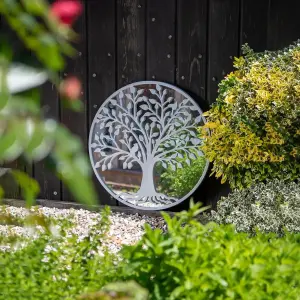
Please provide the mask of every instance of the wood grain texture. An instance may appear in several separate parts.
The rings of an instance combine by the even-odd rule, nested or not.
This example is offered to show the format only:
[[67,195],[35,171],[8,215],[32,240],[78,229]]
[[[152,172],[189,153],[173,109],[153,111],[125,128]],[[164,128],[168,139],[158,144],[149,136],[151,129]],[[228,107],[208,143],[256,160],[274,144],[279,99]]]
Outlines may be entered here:
[[194,96],[201,106],[207,106],[203,100],[206,98],[206,83],[207,61],[207,27],[208,19],[207,21],[208,0],[178,0],[177,5],[177,64],[178,68],[177,79],[177,85],[185,89]]
[[175,77],[176,62],[175,55],[176,51],[175,46],[176,34],[175,30],[176,30],[175,22],[176,2],[175,0],[164,1],[158,0],[152,0],[147,2],[147,18],[146,22],[147,26],[147,66],[146,64],[147,72],[147,80],[153,80],[162,81],[170,83],[174,83]]
[[241,13],[240,44],[242,45],[248,43],[251,48],[255,51],[263,51],[267,49],[267,44],[269,8],[269,0],[262,1],[260,0],[250,0],[252,1],[245,0],[241,0]]
[[[87,2],[88,25],[87,33],[88,39],[88,94],[89,103],[88,106],[88,123],[90,128],[91,124],[96,113],[105,100],[115,91],[116,87],[116,37],[115,32],[116,28],[115,23],[115,13],[116,11],[115,2],[110,0],[104,0],[100,1],[91,1]],[[95,175],[93,173],[93,181],[98,193],[98,197],[101,204],[116,205],[116,201],[106,191],[101,185]]]
[[269,12],[268,43],[268,50],[276,50],[281,49],[288,46],[293,42],[300,39],[300,19],[299,15],[300,7],[300,2],[293,0],[287,0],[283,1],[279,0],[270,0]]
[[118,88],[130,83],[137,81],[144,80],[146,76],[146,67],[145,63],[146,49],[145,45],[146,39],[145,18],[146,20],[146,0],[117,0],[117,47],[118,55],[117,60],[118,64],[117,69],[118,70],[117,77],[117,84]]
[[[52,173],[48,170],[44,161],[40,161],[34,165],[34,176],[40,186],[40,193],[39,197],[42,199],[58,200],[62,199],[61,190],[61,183],[59,179]],[[42,108],[47,118],[52,118],[59,121],[60,113],[60,105],[57,91],[55,86],[54,86],[49,82],[43,86],[42,91],[42,95],[41,100],[42,104]]]
[[[61,108],[61,121],[72,133],[80,138],[86,150],[87,150],[87,128],[88,124],[87,119],[87,109],[88,105],[87,100],[87,71],[88,59],[86,49],[87,42],[86,25],[87,18],[86,17],[86,9],[84,9],[84,12],[78,21],[77,21],[74,29],[79,34],[79,39],[75,46],[78,52],[76,56],[72,59],[68,59],[68,63],[65,72],[62,74],[65,79],[68,76],[74,76],[78,77],[81,81],[83,86],[81,99],[84,105],[83,111],[78,113],[65,108]],[[63,185],[62,190],[62,199],[65,201],[69,201],[73,200],[73,196],[69,192],[66,186]],[[84,2],[84,3],[86,7],[86,2]]]
[[208,62],[207,83],[207,88],[208,92],[207,97],[208,104],[214,103],[217,97],[218,84],[233,68],[233,57],[238,55],[240,46],[239,41],[239,0],[211,0],[209,7],[209,21],[208,44],[208,49],[209,57]]

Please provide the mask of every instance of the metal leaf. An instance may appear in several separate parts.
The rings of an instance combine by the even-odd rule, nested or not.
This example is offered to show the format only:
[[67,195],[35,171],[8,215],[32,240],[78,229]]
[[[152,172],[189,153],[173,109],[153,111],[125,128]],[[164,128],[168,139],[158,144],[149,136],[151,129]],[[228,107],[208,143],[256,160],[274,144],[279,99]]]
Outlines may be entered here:
[[126,169],[127,167],[127,163],[125,161],[123,164],[123,169]]
[[201,114],[200,116],[196,117],[195,120],[196,125],[197,124],[201,122],[202,120]]
[[197,151],[197,155],[200,156],[204,156],[203,152],[199,150],[195,150]]
[[148,105],[144,104],[139,107],[144,110],[148,110],[149,109]]
[[160,91],[161,91],[162,87],[161,86],[157,84],[156,87],[157,90]]
[[151,99],[150,97],[149,102],[152,104],[156,104],[157,102],[157,100],[155,99]]
[[199,145],[201,142],[201,140],[197,138],[193,138],[195,139],[191,139],[192,144],[195,145]]
[[95,166],[96,169],[100,167],[101,167],[101,165],[100,161],[96,163]]
[[154,137],[154,138],[159,136],[159,132],[155,132],[157,133],[153,133],[152,137]]
[[196,157],[194,153],[190,153],[189,156],[191,159],[196,159]]
[[105,114],[108,114],[109,113],[109,109],[107,107],[103,107],[103,109],[102,109]]
[[138,89],[137,95],[140,95],[144,93],[144,89],[140,89],[139,91]]
[[94,150],[94,153],[101,153],[101,150],[102,149],[98,148]]
[[111,99],[110,102],[112,105],[117,105],[117,101],[115,99]]
[[91,148],[95,148],[99,146],[98,145],[97,143],[92,143],[91,146]]
[[156,90],[154,89],[150,89],[148,90],[152,93],[151,94],[155,95],[156,94]]
[[122,99],[124,98],[124,94],[122,90],[119,94],[119,98]]
[[177,168],[183,168],[182,164],[178,162],[177,164]]
[[144,140],[144,138],[141,134],[139,137],[139,140],[143,142]]
[[130,87],[130,91],[132,94],[136,93],[136,91],[137,89],[133,86]]
[[107,169],[107,168],[105,164],[103,164],[102,167],[102,171],[108,170]]
[[129,168],[127,169],[132,169],[133,165],[131,161],[130,164],[129,162],[127,167]]
[[190,166],[190,160],[188,159],[186,159],[186,163]]
[[121,156],[120,155],[119,160],[121,160],[121,161],[126,159],[127,156]]
[[184,156],[180,153],[178,153],[178,157],[182,159],[183,157]]
[[130,110],[132,109],[132,103],[130,101],[127,106],[127,109]]
[[133,100],[133,99],[131,94],[125,94],[125,95],[128,99]]
[[162,164],[163,168],[167,169],[168,166],[167,165],[164,161]]
[[129,119],[126,115],[125,120],[125,121],[126,126],[129,122]]
[[109,171],[111,168],[112,170],[112,163],[110,163],[112,162],[108,163],[107,167]]
[[190,106],[190,109],[193,111],[197,111],[198,109],[198,107],[194,106]]

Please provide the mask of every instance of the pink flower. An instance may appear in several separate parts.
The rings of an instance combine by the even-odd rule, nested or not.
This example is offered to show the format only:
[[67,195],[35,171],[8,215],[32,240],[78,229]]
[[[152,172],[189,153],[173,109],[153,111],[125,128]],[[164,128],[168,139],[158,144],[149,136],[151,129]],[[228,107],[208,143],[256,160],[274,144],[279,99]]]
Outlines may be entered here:
[[68,100],[76,100],[80,98],[82,89],[82,85],[79,79],[78,78],[73,76],[66,79],[61,83],[60,90],[61,95],[67,99]]
[[72,25],[81,14],[83,9],[83,7],[81,1],[77,0],[58,0],[52,4],[50,10],[51,14],[55,16],[60,22],[60,23],[64,24],[68,26],[72,26]]

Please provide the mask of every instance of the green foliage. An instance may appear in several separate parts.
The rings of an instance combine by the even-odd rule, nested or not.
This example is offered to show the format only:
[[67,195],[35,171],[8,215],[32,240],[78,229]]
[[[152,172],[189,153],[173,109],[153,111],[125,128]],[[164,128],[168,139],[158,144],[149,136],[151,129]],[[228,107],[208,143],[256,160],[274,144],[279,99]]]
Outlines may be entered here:
[[[15,70],[16,63],[21,63],[23,67],[17,70],[26,78],[26,74],[35,74],[37,78],[42,73],[57,87],[61,85],[60,75],[65,65],[65,59],[75,53],[71,44],[76,36],[72,29],[67,26],[62,26],[50,13],[50,8],[46,0],[24,0],[20,1],[12,0],[0,1],[0,11],[1,21],[5,21],[5,25],[1,31],[0,44],[0,163],[9,163],[21,157],[29,163],[39,161],[45,158],[49,169],[57,175],[70,189],[77,200],[85,204],[96,204],[96,194],[91,182],[91,170],[89,162],[79,139],[71,134],[64,126],[51,119],[45,119],[40,101],[40,91],[38,87],[42,82],[31,83],[20,91],[11,91],[7,83],[7,75],[10,71]],[[31,205],[38,192],[32,179],[29,184],[36,188],[31,191],[23,189],[25,198]],[[80,101],[64,99],[63,103],[69,108],[77,111],[82,105]],[[25,187],[24,182],[26,174],[14,173],[18,183]]]
[[210,130],[209,134],[204,130],[205,141],[203,149],[208,159],[213,162],[213,172],[217,177],[221,177],[223,182],[228,181],[233,188],[243,188],[268,179],[279,179],[291,181],[299,177],[300,168],[300,46],[300,42],[282,51],[256,54],[247,46],[243,48],[245,56],[235,60],[236,71],[228,75],[219,85],[219,95],[217,101],[206,114],[208,122],[204,127]]
[[[76,219],[69,214],[67,218],[62,215],[56,218],[48,217],[42,218],[33,211],[30,215],[35,224],[40,225],[39,220],[45,220],[50,230],[46,231],[43,227],[35,226],[31,223],[32,233],[23,237],[17,234],[20,229],[7,226],[8,231],[4,236],[0,232],[0,299],[10,300],[43,299],[76,299],[77,295],[89,292],[94,292],[103,286],[113,281],[118,268],[114,266],[118,261],[115,255],[108,253],[105,246],[106,237],[109,226],[108,219],[108,212],[106,209],[101,216],[87,221],[92,223],[88,231],[81,231],[80,225],[76,227]],[[29,226],[28,219],[9,215],[20,226]],[[3,252],[1,248],[5,243],[9,243],[11,249]],[[2,207],[2,215],[6,208]]]
[[195,187],[202,175],[207,165],[207,161],[205,157],[199,156],[189,165],[186,162],[186,157],[181,159],[177,158],[177,160],[182,166],[182,168],[177,168],[175,171],[170,167],[163,171],[162,176],[161,174],[160,188],[163,192],[170,196],[180,198],[188,194]]
[[130,281],[132,282],[118,282],[106,285],[106,286],[101,289],[101,291],[80,296],[78,299],[87,300],[114,300],[112,299],[119,300],[147,300],[148,298],[148,291],[143,288],[134,282]]
[[286,231],[296,233],[300,233],[300,186],[299,182],[285,183],[278,180],[270,181],[265,184],[261,183],[242,191],[236,191],[232,193],[227,197],[223,197],[218,203],[217,212],[212,211],[210,219],[220,224],[234,224],[237,231],[248,232],[252,234],[256,234],[256,230],[266,233],[273,232],[282,236]]
[[250,238],[246,233],[236,233],[233,226],[219,226],[212,223],[203,226],[192,218],[197,214],[198,207],[194,206],[189,212],[183,212],[172,218],[164,213],[168,226],[168,231],[165,235],[159,229],[153,230],[147,225],[145,234],[141,242],[134,246],[125,248],[123,253],[124,259],[123,280],[134,280],[150,291],[150,299],[264,299],[299,299],[300,289],[300,235],[288,234],[283,238],[277,238],[273,234],[265,235],[259,233],[256,237]]

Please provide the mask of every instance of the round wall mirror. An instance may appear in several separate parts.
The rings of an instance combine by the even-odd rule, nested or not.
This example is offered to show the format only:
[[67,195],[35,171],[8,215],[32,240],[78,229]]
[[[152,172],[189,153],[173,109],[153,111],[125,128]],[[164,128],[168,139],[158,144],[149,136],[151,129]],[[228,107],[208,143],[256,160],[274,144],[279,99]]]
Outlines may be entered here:
[[99,181],[108,192],[117,200],[127,205],[138,209],[149,210],[160,210],[169,208],[178,204],[188,198],[202,182],[208,170],[208,163],[200,149],[202,142],[199,129],[205,122],[202,111],[195,101],[186,93],[174,86],[165,83],[145,81],[131,84],[122,88],[109,97],[98,110],[91,127],[89,139],[89,147],[90,159],[95,173]]

